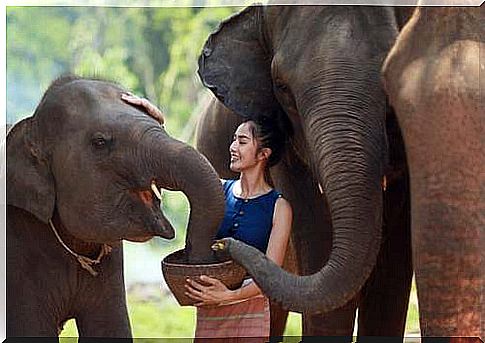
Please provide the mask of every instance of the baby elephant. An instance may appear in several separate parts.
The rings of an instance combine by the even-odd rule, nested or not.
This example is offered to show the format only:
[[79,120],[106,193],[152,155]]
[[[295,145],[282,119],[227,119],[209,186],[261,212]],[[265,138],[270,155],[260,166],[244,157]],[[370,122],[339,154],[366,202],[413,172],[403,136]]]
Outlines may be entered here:
[[75,318],[80,337],[132,337],[127,311],[123,275],[123,261],[122,240],[144,242],[155,236],[171,239],[175,234],[172,226],[160,211],[159,187],[184,191],[192,205],[186,242],[189,255],[194,262],[204,260],[210,253],[210,243],[224,210],[223,194],[217,174],[206,160],[191,147],[168,136],[163,127],[141,109],[121,100],[122,88],[109,82],[66,76],[53,82],[43,97],[34,114],[15,125],[10,131],[7,139],[7,337],[52,337],[55,342],[65,320]]

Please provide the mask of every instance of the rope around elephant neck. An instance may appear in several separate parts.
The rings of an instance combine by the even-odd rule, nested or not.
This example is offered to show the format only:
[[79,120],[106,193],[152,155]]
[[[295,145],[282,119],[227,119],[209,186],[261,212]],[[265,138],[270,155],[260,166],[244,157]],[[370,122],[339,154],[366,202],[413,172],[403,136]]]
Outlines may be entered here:
[[106,244],[103,244],[97,259],[94,260],[88,257],[80,255],[75,252],[68,247],[63,241],[55,228],[51,219],[49,219],[49,224],[54,233],[58,240],[65,249],[71,254],[75,257],[80,264],[82,268],[86,269],[91,275],[96,276],[99,274],[93,269],[92,265],[99,264],[103,256],[108,255],[112,251],[112,247]]

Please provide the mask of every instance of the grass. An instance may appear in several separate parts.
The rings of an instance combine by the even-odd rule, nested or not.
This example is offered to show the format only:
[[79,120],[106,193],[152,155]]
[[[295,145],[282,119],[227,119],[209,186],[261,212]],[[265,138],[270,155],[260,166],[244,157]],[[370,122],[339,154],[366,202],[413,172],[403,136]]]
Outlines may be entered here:
[[[161,337],[172,338],[193,337],[195,326],[195,307],[180,307],[170,297],[158,302],[153,302],[142,301],[128,297],[128,304],[133,336],[139,338]],[[285,335],[296,336],[301,334],[300,314],[294,313],[290,313],[289,319],[286,328]],[[78,333],[74,320],[69,320],[64,327],[60,337],[77,337]],[[67,340],[60,343],[72,343]]]
[[416,286],[414,278],[413,278],[409,304],[408,309],[405,331],[405,335],[413,334],[414,335],[420,335],[419,320],[418,302],[417,295]]
[[[176,338],[193,337],[195,326],[195,308],[191,307],[180,307],[171,296],[165,297],[161,297],[157,300],[152,299],[147,301],[133,295],[128,294],[128,304],[130,319],[132,327],[133,336],[137,338],[163,337],[168,338]],[[406,327],[406,335],[419,333],[418,312],[415,288],[414,283],[408,311]],[[290,312],[289,318],[284,335],[291,336],[301,336],[301,315],[299,314]],[[71,320],[67,322],[61,335],[61,343],[73,343],[76,341],[65,337],[78,337],[75,321]]]

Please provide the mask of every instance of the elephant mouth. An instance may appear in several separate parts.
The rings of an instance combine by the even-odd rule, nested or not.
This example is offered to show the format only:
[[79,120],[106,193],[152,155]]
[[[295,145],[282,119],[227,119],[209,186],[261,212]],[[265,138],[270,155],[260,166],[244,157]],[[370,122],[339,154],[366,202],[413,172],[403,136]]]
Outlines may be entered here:
[[159,189],[154,179],[151,183],[149,188],[136,189],[132,190],[132,194],[133,192],[145,206],[150,207],[156,206],[155,202],[154,201],[154,196],[160,203],[161,204],[163,200],[163,188]]
[[130,238],[124,238],[128,241],[138,243],[143,243],[148,241],[154,237],[155,236],[149,235],[151,236],[141,236]]
[[147,214],[143,219],[143,232],[135,235],[130,235],[123,238],[129,241],[138,242],[145,242],[156,236],[166,239],[173,239],[175,236],[175,231],[172,225],[164,215],[160,208],[160,205],[163,201],[163,189],[158,187],[155,181],[152,181],[149,188],[141,189],[132,191],[136,198],[142,203],[143,211]]

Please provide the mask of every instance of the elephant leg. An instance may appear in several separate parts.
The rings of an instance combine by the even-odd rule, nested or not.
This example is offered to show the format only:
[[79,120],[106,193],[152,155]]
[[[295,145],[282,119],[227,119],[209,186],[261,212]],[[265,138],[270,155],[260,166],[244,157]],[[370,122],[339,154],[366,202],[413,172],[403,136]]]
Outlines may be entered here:
[[[37,337],[39,342],[58,343],[58,335],[60,331],[60,321],[55,318],[56,316],[48,311],[49,307],[44,298],[44,302],[40,301],[17,301],[15,305],[21,311],[11,310],[7,310],[7,332],[8,342],[37,342]],[[7,303],[13,300],[7,298]],[[11,309],[13,306],[7,306],[7,309]],[[22,311],[23,308],[26,312]]]
[[[327,260],[332,246],[332,233],[330,217],[325,199],[320,190],[311,171],[288,150],[286,158],[279,165],[272,169],[271,174],[277,188],[281,190],[286,199],[291,203],[294,216],[293,221],[292,240],[295,245],[296,259],[298,263],[299,274],[306,275],[317,272]],[[303,321],[302,329],[304,337],[317,336],[352,336],[356,304],[354,300],[345,306],[324,315],[310,315],[304,312],[302,317]]]
[[282,337],[284,332],[289,312],[281,307],[280,305],[274,302],[270,301],[270,308],[271,312],[270,317],[270,336],[273,338],[278,338],[278,339]]
[[84,312],[76,316],[76,323],[79,334],[79,343],[95,342],[92,340],[97,337],[123,338],[123,342],[129,342],[132,335],[126,305],[124,301],[121,298],[119,304],[107,303],[100,303],[101,305]]
[[416,284],[418,293],[420,322],[422,336],[484,336],[483,318],[479,312],[485,296],[484,284],[483,239],[483,215],[480,223],[475,222],[479,216],[471,211],[464,211],[457,206],[439,203],[441,199],[430,199],[420,204],[422,211],[418,216],[419,221],[427,224],[413,231],[413,252],[416,263]]
[[[418,297],[421,335],[430,337],[422,341],[434,341],[434,337],[452,337],[449,341],[460,341],[459,337],[485,337],[485,307],[484,228],[485,224],[484,177],[483,101],[485,94],[483,64],[483,8],[477,9],[464,7],[455,9],[418,7],[412,19],[399,36],[393,49],[386,60],[383,71],[387,91],[398,116],[403,132],[410,173],[410,187],[412,214],[412,237],[413,259]],[[432,31],[432,35],[422,34]]]
[[[91,338],[95,337],[116,338],[124,338],[123,342],[129,342],[132,336],[127,307],[122,273],[116,272],[103,278],[105,275],[101,269],[100,274],[92,283],[91,292],[83,294],[83,301],[76,311],[75,317],[80,339],[78,343],[84,343],[91,342]],[[121,259],[122,250],[118,249],[112,253],[117,255],[110,256],[114,261],[119,261],[117,258]],[[86,278],[84,281],[89,282]]]
[[384,237],[376,266],[369,280],[365,286],[359,306],[359,313],[358,328],[359,342],[365,342],[367,337],[371,342],[377,336],[397,337],[396,342],[402,342],[405,326],[412,276],[412,260],[410,230],[409,203],[409,197],[403,195],[400,189],[402,185],[389,185],[385,198],[386,202],[384,218],[386,222],[383,229]]
[[[279,339],[283,336],[285,329],[287,321],[289,311],[285,309],[275,302],[270,301],[270,306],[271,314],[270,318],[271,322],[270,327],[270,336],[274,339]],[[286,253],[283,268],[291,273],[298,274],[296,255],[294,245],[295,243],[290,239]]]
[[[59,338],[57,337],[9,337],[3,342],[10,343],[59,343]],[[75,342],[75,337],[71,342]],[[64,342],[69,342],[69,341],[64,340]]]
[[331,342],[351,342],[353,332],[358,296],[357,297],[347,303],[347,304],[340,308],[325,314],[314,315],[304,314],[303,332],[309,336],[325,337],[328,336],[332,337]]
[[402,137],[395,117],[391,112],[388,116],[387,128],[390,150],[389,156],[391,169],[386,173],[387,181],[387,188],[384,193],[383,224],[383,238],[379,255],[374,270],[364,288],[359,308],[358,333],[360,342],[375,340],[376,336],[396,337],[395,342],[402,342],[404,332],[412,278],[412,256],[410,226],[410,202],[408,170]]
[[242,121],[242,118],[228,109],[219,101],[214,97],[199,118],[196,136],[196,144],[197,150],[205,156],[210,162],[221,178],[232,179],[236,178],[238,174],[233,172],[229,169],[230,159],[229,147],[232,141],[235,130]]
[[[65,311],[62,305],[65,299],[62,295],[51,292],[44,287],[45,279],[32,279],[31,277],[40,274],[35,271],[30,273],[20,272],[21,271],[29,271],[27,262],[32,260],[28,258],[22,259],[23,258],[15,259],[10,255],[8,260],[7,277],[6,330],[7,342],[37,342],[37,337],[39,342],[57,343],[59,334],[62,327],[62,316]],[[14,255],[15,249],[11,249],[22,245],[12,244],[9,243],[7,253]],[[10,215],[8,218],[14,220],[15,216]],[[41,280],[36,284],[35,280]],[[20,253],[15,253],[20,256]]]

